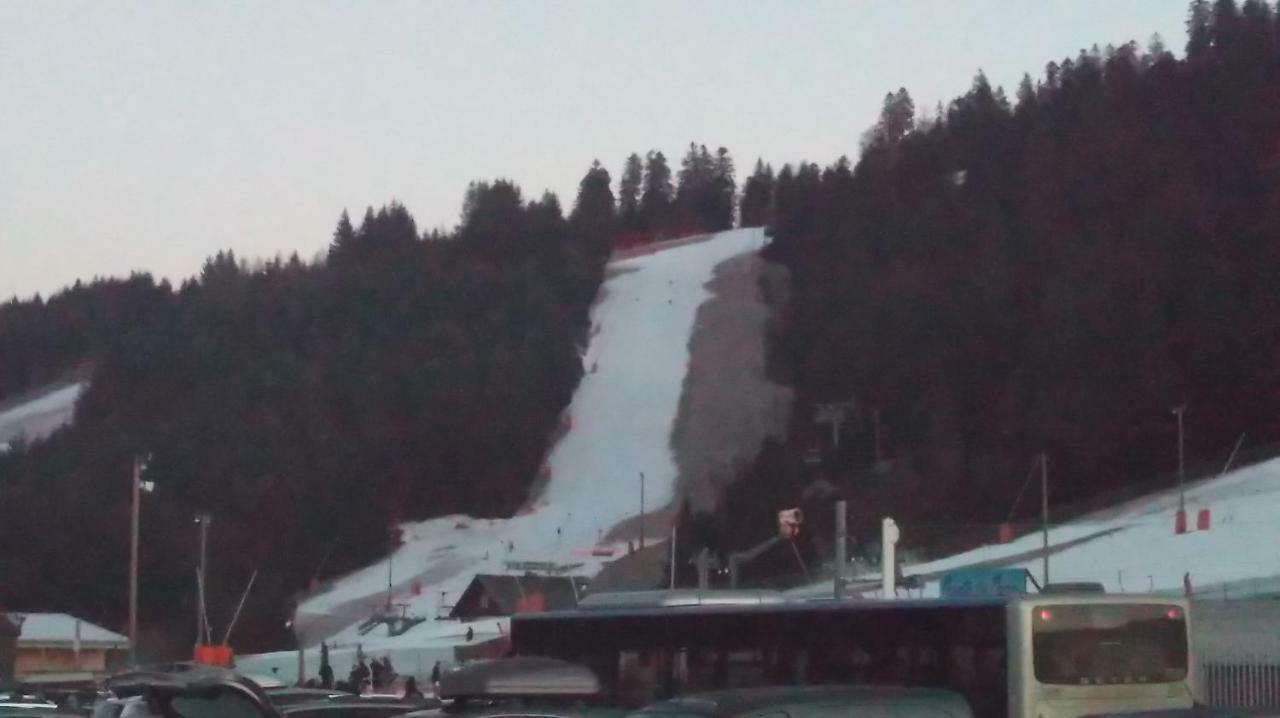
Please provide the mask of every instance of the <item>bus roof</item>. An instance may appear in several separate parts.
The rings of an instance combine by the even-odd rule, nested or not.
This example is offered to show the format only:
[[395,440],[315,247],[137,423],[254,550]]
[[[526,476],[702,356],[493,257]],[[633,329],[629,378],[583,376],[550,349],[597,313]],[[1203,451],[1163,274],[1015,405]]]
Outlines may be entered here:
[[1009,603],[1009,596],[974,596],[961,598],[884,600],[878,599],[792,599],[777,601],[721,601],[668,603],[649,600],[630,602],[620,599],[600,602],[590,606],[584,605],[575,609],[537,613],[518,614],[512,618],[520,620],[554,620],[573,617],[590,618],[655,615],[803,612],[818,612],[846,610],[924,610],[942,608],[964,608],[1003,607]]
[[555,620],[565,618],[585,618],[663,615],[848,611],[899,611],[1001,607],[1030,603],[1040,604],[1149,603],[1185,603],[1182,598],[1141,594],[1103,594],[1091,592],[959,596],[955,597],[882,599],[789,598],[773,591],[713,591],[679,590],[661,591],[622,592],[588,596],[574,609],[535,613],[517,614],[514,618],[521,621]]

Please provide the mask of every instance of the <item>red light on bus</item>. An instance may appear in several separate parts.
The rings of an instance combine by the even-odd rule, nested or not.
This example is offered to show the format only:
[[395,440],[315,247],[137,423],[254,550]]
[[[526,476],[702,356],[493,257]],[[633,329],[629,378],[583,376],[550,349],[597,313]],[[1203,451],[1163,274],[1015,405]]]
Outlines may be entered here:
[[1168,609],[1165,614],[1167,619],[1172,620],[1176,620],[1181,618],[1181,612],[1178,608],[1174,607]]
[[1052,619],[1052,613],[1047,609],[1041,609],[1038,614],[1041,621],[1047,622]]

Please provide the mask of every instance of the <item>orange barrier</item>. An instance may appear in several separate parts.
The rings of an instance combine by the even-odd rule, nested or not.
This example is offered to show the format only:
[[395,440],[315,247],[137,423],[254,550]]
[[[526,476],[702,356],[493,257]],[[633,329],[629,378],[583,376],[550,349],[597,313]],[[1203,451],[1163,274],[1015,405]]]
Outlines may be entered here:
[[230,667],[232,663],[233,652],[230,646],[220,645],[199,645],[195,647],[194,659],[197,664],[226,667]]

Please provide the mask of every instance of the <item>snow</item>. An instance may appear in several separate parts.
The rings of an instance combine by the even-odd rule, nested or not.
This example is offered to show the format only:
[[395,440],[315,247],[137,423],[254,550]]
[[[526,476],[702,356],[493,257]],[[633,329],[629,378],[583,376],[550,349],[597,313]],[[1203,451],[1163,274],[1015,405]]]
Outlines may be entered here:
[[73,421],[75,404],[88,385],[84,382],[78,382],[55,390],[0,413],[0,453],[15,440],[35,441],[45,438],[61,427]]
[[[77,624],[78,619],[71,615],[60,613],[21,613],[9,615],[21,622],[19,645],[47,644],[73,644],[76,638]],[[82,645],[117,649],[126,648],[128,644],[128,637],[80,619],[79,624],[79,634]]]
[[[336,672],[347,667],[338,656],[354,655],[355,646],[372,655],[398,655],[411,665],[453,660],[453,646],[465,643],[466,624],[437,620],[477,573],[508,573],[507,561],[547,561],[578,566],[571,573],[594,576],[610,558],[586,555],[611,528],[640,511],[640,473],[644,474],[646,511],[661,508],[673,500],[677,470],[669,443],[690,358],[688,345],[699,306],[713,295],[705,288],[718,264],[764,246],[764,230],[755,228],[723,232],[708,239],[613,263],[592,314],[593,334],[583,360],[585,373],[567,412],[571,427],[549,454],[550,481],[524,514],[505,520],[482,520],[456,515],[403,525],[404,543],[391,557],[392,602],[427,621],[394,638],[381,626],[362,636],[357,625],[387,603],[389,565],[384,561],[341,578],[330,589],[303,601],[294,617],[303,646],[316,647],[322,638],[331,646]],[[262,673],[278,667],[282,676],[296,675],[296,652],[244,657],[239,666]],[[473,624],[476,643],[506,630],[505,622],[488,619]],[[313,674],[319,653],[313,649],[306,657]],[[624,542],[611,548],[620,556],[627,548]],[[415,581],[422,588],[418,596],[410,588]]]
[[[1185,496],[1189,532],[1178,536],[1174,530],[1179,491],[1174,487],[1050,528],[1050,577],[1053,582],[1091,581],[1103,584],[1109,593],[1183,593],[1185,575],[1189,574],[1195,594],[1234,597],[1277,590],[1272,580],[1280,576],[1280,520],[1280,458],[1187,486]],[[1043,565],[1040,555],[1024,555],[1041,549],[1042,536],[1037,531],[1007,543],[987,545],[945,558],[904,567],[904,575],[930,574],[993,562],[1027,569],[1040,581]],[[797,595],[829,594],[830,581],[796,590]],[[1195,530],[1196,516],[1200,509],[1210,510],[1210,529]],[[924,596],[938,595],[938,582],[929,580],[924,589]]]

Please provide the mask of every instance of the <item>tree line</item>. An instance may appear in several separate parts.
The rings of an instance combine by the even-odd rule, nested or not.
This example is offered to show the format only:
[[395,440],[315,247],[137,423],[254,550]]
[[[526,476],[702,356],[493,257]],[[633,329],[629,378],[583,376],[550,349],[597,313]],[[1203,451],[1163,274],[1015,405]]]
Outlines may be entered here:
[[367,211],[356,223],[343,212],[326,255],[313,263],[289,256],[252,266],[228,251],[208,259],[199,275],[176,288],[145,275],[76,285],[46,300],[12,301],[0,307],[0,394],[17,393],[51,380],[85,360],[93,362],[93,380],[79,403],[74,425],[43,441],[0,455],[0,603],[9,608],[64,610],[118,628],[124,624],[131,464],[135,455],[152,454],[146,476],[158,489],[143,498],[141,568],[144,648],[154,656],[182,656],[189,650],[188,621],[194,610],[195,513],[210,512],[210,613],[224,622],[253,570],[262,570],[236,633],[240,650],[280,646],[293,597],[312,583],[365,565],[397,543],[396,522],[455,513],[484,517],[510,516],[524,500],[581,374],[591,307],[619,226],[609,173],[597,163],[585,174],[568,217],[552,193],[530,200],[509,180],[473,183],[467,190],[461,224],[453,231],[420,232],[408,210],[396,203]]
[[[1039,79],[1024,76],[1012,99],[979,73],[969,91],[933,112],[918,112],[906,88],[889,93],[856,163],[758,165],[742,192],[742,220],[770,225],[769,257],[788,266],[791,278],[769,346],[772,375],[796,388],[798,401],[787,441],[767,447],[745,479],[728,489],[727,505],[749,504],[761,490],[799,502],[802,488],[823,477],[852,499],[856,527],[873,536],[880,516],[893,515],[938,538],[975,523],[994,540],[994,525],[1005,519],[1036,455],[1049,454],[1054,505],[1068,504],[1170,474],[1177,468],[1177,425],[1170,409],[1185,404],[1187,461],[1224,460],[1243,431],[1254,444],[1280,437],[1279,375],[1280,234],[1280,19],[1263,0],[1197,0],[1190,5],[1185,57],[1177,59],[1156,35],[1144,50],[1133,43],[1089,49],[1046,65]],[[856,403],[839,450],[832,450],[831,426],[814,424],[816,404],[851,400]],[[738,546],[749,545],[772,529],[764,508],[754,527],[721,517]],[[881,462],[876,462],[872,416],[879,416]],[[829,500],[809,515],[826,519]],[[1039,508],[1026,501],[1014,520]],[[823,463],[808,465],[817,449]]]

